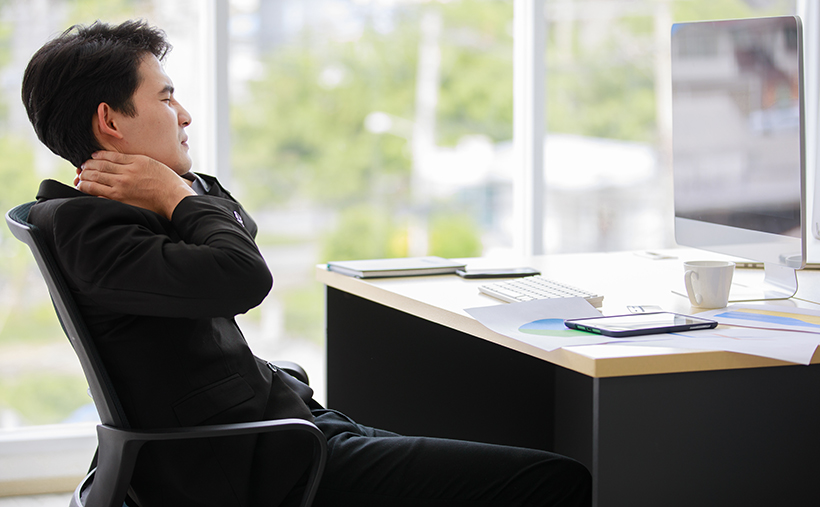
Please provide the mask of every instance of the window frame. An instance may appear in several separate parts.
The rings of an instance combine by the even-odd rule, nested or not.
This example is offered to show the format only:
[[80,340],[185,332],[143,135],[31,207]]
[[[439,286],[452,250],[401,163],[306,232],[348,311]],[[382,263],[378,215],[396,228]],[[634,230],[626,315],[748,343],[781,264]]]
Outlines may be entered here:
[[513,250],[520,255],[538,255],[544,252],[543,230],[544,226],[544,156],[546,63],[545,59],[546,27],[544,12],[545,0],[514,0],[513,89],[513,144],[517,168],[513,182]]

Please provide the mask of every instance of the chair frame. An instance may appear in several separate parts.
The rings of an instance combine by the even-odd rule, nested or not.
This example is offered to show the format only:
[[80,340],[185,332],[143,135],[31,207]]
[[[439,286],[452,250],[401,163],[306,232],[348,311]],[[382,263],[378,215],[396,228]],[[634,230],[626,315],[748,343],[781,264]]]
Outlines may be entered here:
[[[133,429],[129,423],[77,305],[59,267],[51,253],[40,230],[28,222],[29,212],[35,201],[15,206],[5,214],[6,223],[15,237],[29,246],[47,286],[59,320],[78,357],[101,421],[97,427],[98,447],[97,464],[76,488],[69,507],[121,507],[126,498],[139,451],[146,442],[234,436],[270,432],[297,431],[311,436],[314,442],[313,459],[301,506],[310,507],[314,498],[327,460],[327,446],[324,434],[311,422],[300,419],[283,419],[227,424],[152,430]],[[291,363],[283,367],[306,383],[307,377],[301,368]]]

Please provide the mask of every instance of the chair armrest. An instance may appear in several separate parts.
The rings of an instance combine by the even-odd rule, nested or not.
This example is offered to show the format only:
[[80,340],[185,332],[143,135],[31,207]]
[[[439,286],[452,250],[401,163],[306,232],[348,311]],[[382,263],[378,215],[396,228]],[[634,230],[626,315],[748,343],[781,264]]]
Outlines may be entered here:
[[154,430],[125,430],[105,425],[97,425],[99,448],[99,456],[96,469],[90,473],[77,489],[71,501],[71,507],[108,507],[112,505],[121,505],[128,490],[138,454],[142,446],[147,442],[244,435],[267,432],[298,431],[311,435],[314,440],[314,454],[307,486],[304,493],[302,505],[306,507],[310,505],[316,492],[327,457],[327,449],[325,435],[310,421],[292,418],[252,422]]
[[298,364],[294,362],[286,361],[281,361],[278,360],[274,361],[269,361],[273,364],[278,368],[283,370],[298,380],[307,385],[309,385],[309,378],[307,372]]

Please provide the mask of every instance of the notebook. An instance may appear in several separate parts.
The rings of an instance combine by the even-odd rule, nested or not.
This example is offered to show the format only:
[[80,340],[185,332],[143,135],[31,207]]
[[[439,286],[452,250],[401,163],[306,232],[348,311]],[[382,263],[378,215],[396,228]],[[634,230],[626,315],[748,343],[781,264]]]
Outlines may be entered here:
[[328,270],[351,276],[361,278],[395,277],[449,274],[453,274],[459,269],[463,269],[466,265],[465,263],[434,256],[419,257],[341,261],[332,261],[327,264]]

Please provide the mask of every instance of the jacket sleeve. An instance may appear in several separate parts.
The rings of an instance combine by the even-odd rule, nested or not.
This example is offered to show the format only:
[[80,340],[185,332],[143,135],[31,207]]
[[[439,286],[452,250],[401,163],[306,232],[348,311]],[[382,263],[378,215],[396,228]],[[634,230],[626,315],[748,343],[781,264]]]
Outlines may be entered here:
[[170,222],[151,212],[113,201],[96,198],[67,199],[54,211],[53,240],[58,261],[82,298],[104,309],[122,314],[196,318],[211,317],[231,317],[260,304],[272,287],[272,276],[250,233],[244,227],[239,205],[232,200],[203,196],[190,196],[179,202]]

